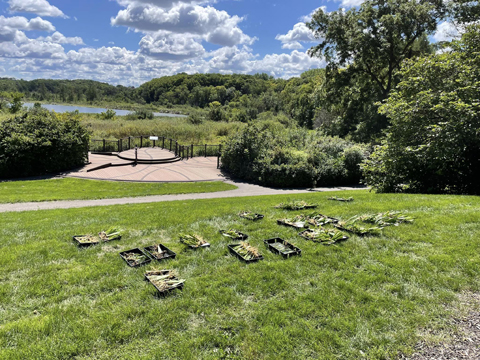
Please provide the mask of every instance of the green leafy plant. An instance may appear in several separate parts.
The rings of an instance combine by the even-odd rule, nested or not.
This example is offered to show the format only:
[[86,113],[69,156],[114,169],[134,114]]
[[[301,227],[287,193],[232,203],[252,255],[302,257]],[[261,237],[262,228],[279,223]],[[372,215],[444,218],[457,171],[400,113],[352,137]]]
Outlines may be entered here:
[[331,200],[343,202],[350,202],[354,201],[354,198],[353,197],[345,198],[333,196],[334,197],[329,197],[328,200]]
[[341,231],[334,229],[330,229],[319,228],[312,230],[313,229],[306,230],[299,234],[303,237],[314,242],[327,243],[332,244],[338,241],[346,239],[346,237]]
[[238,214],[238,215],[243,218],[250,220],[257,220],[263,218],[263,215],[257,214],[253,212],[249,211],[243,211]]
[[296,217],[290,218],[278,219],[277,222],[284,225],[288,225],[297,228],[301,228],[308,227],[307,222],[308,224],[309,217],[306,215],[301,214],[299,215],[294,216]]
[[317,204],[308,203],[308,202],[302,200],[300,201],[294,201],[286,203],[281,203],[278,205],[274,207],[278,209],[291,210],[301,210],[310,208],[314,208],[318,206]]
[[185,283],[185,279],[178,279],[176,271],[168,271],[168,272],[160,270],[151,270],[146,273],[146,277],[150,282],[156,286],[159,291],[165,291],[179,286]]
[[109,241],[118,237],[121,236],[122,232],[120,229],[113,227],[112,227],[108,229],[108,230],[100,232],[99,235],[100,239],[103,241]]
[[200,246],[208,244],[203,238],[198,235],[194,234],[184,234],[180,236],[180,242],[181,242],[186,245],[194,247],[200,247]]
[[334,226],[336,226],[340,229],[359,235],[363,236],[366,235],[379,235],[382,229],[381,227],[365,227],[359,224],[359,216],[355,216],[345,221],[341,221],[337,224]]
[[148,258],[146,255],[145,255],[133,252],[129,253],[124,253],[123,256],[125,260],[129,263],[134,266],[142,263],[149,259]]
[[397,211],[388,211],[388,212],[376,214],[371,214],[363,215],[356,218],[361,221],[378,225],[380,227],[392,226],[397,226],[403,223],[414,223],[414,218]]
[[288,242],[284,241],[282,242],[276,242],[269,244],[283,254],[287,255],[290,254],[295,253],[298,251],[291,247],[295,245],[291,244],[289,246]]

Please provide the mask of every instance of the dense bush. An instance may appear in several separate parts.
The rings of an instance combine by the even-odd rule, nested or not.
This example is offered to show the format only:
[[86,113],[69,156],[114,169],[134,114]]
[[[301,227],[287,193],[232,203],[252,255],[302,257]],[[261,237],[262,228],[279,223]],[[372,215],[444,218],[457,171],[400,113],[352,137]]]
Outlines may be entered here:
[[88,158],[88,151],[89,135],[76,116],[71,114],[56,114],[44,109],[32,109],[24,114],[10,119],[0,123],[0,178],[7,178],[32,176],[68,170],[85,164]]
[[354,184],[360,182],[361,174],[359,164],[367,157],[368,153],[366,146],[349,142],[338,138],[325,136],[318,132],[314,132],[299,128],[287,128],[279,122],[271,121],[259,121],[250,124],[245,128],[228,138],[222,156],[222,167],[235,177],[269,186],[280,187],[302,187]]
[[478,91],[480,84],[480,26],[476,26],[464,35],[462,41],[452,44],[452,50],[446,53],[434,55],[405,63],[401,72],[403,79],[381,110],[385,114],[391,118],[392,124],[386,139],[381,146],[377,147],[370,160],[364,164],[365,175],[368,184],[382,192],[401,192],[480,194],[480,108]]

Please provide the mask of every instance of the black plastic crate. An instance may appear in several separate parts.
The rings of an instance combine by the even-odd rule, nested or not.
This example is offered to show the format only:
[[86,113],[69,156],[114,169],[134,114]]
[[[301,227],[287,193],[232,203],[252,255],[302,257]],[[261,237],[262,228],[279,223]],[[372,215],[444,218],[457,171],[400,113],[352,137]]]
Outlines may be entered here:
[[[292,227],[296,229],[304,229],[309,227],[309,225],[307,221],[301,221],[294,223],[288,223],[282,220],[277,220],[277,224],[280,225],[290,227]],[[303,225],[301,225],[299,224],[303,223]]]
[[[168,259],[175,259],[176,255],[176,253],[169,249],[165,246],[161,244],[157,244],[159,245],[155,245],[144,248],[144,251],[152,258],[158,261],[160,261]],[[155,248],[159,246],[160,247],[162,251],[166,252],[166,255],[160,258],[159,257],[154,255],[155,249]]]
[[239,214],[239,216],[245,219],[249,220],[256,221],[260,220],[264,218],[264,215],[260,214],[255,214],[257,213],[253,214],[255,218],[251,219],[241,214]]
[[[264,240],[264,242],[269,250],[277,254],[281,254],[284,258],[288,258],[296,255],[301,256],[301,249],[300,249],[292,244],[289,243],[280,238],[271,238],[273,239]],[[281,251],[274,246],[275,243],[281,243],[293,251],[294,252],[290,252],[286,253]]]
[[72,237],[74,242],[78,245],[77,246],[82,248],[85,247],[89,247],[94,245],[98,245],[100,242],[100,238],[96,237],[98,240],[98,241],[90,243],[84,243],[80,242],[77,238],[83,237],[88,235],[76,235]]
[[[149,275],[145,274],[145,279],[153,285],[157,291],[157,296],[162,297],[164,297],[170,293],[177,289],[183,290],[184,284],[184,283],[169,287],[169,288],[162,290],[153,282],[149,279],[149,276],[156,275],[166,275],[171,272],[169,271],[171,270],[162,270],[157,273],[159,274],[153,274]],[[176,276],[171,279],[178,280]]]
[[261,254],[260,256],[253,259],[248,260],[246,259],[233,248],[239,245],[237,244],[231,244],[233,245],[228,245],[228,247],[229,251],[241,260],[246,263],[250,263],[260,261],[258,260],[263,260],[263,256]]
[[[121,258],[126,262],[128,266],[133,267],[139,267],[143,265],[145,265],[153,261],[149,258],[148,254],[146,254],[141,250],[138,248],[136,248],[126,251],[120,253]],[[127,260],[126,256],[125,255],[129,253],[133,253],[144,256],[145,260],[142,261],[137,263]]]

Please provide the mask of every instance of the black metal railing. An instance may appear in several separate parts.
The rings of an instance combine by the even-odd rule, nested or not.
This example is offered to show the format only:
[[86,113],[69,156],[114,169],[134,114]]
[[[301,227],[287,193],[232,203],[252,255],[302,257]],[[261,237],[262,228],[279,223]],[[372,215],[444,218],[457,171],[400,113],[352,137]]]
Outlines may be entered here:
[[155,147],[167,150],[175,154],[175,156],[180,157],[187,160],[194,157],[218,157],[218,163],[219,165],[222,149],[222,145],[210,145],[206,144],[202,145],[182,145],[173,139],[165,137],[141,136],[134,137],[127,137],[116,140],[96,139],[91,140],[89,152],[103,154],[118,153],[136,148]]

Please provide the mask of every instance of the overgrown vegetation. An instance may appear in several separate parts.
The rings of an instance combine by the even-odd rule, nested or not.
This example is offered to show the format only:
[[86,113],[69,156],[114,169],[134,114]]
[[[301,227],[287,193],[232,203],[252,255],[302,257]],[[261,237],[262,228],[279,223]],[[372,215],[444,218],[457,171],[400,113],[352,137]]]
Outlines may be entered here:
[[269,186],[284,187],[301,187],[352,184],[358,183],[361,177],[360,163],[368,156],[368,147],[360,144],[355,144],[339,138],[325,136],[320,132],[309,132],[302,128],[288,128],[276,122],[256,122],[250,124],[244,129],[229,137],[226,142],[222,158],[222,167],[232,175],[239,178]]

